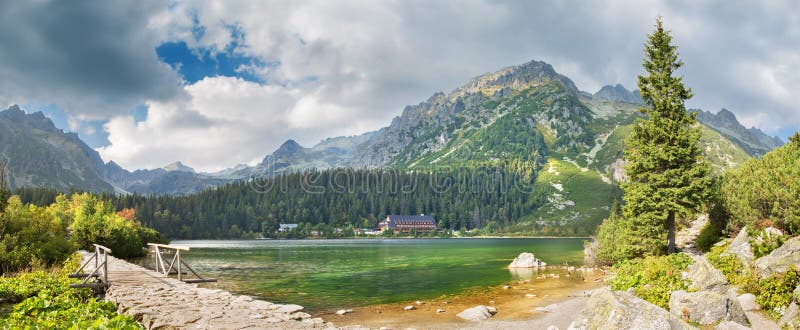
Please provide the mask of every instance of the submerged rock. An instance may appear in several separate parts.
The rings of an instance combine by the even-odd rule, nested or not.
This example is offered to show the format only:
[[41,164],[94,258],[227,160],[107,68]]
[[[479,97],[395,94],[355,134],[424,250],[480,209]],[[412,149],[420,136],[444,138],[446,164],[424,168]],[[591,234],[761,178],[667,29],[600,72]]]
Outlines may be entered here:
[[671,329],[695,329],[690,325],[666,310],[635,296],[631,292],[619,291],[612,291],[608,288],[596,289],[588,300],[585,308],[574,322],[570,324],[569,329],[651,329],[666,330]]
[[693,322],[703,325],[708,325],[723,321],[732,321],[747,326],[749,322],[742,308],[737,299],[733,299],[717,292],[709,291],[689,292],[681,290],[672,292],[669,303],[670,312],[674,315]]
[[546,263],[536,258],[533,253],[524,252],[514,259],[508,268],[532,268],[545,267]]
[[465,310],[457,314],[457,316],[465,320],[472,321],[482,321],[487,319],[493,316],[492,309],[486,306],[480,305]]
[[796,268],[800,268],[800,237],[795,237],[788,240],[781,246],[773,251],[768,255],[760,258],[755,261],[755,268],[758,275],[762,278],[766,278],[775,273],[785,273],[792,265]]
[[738,258],[745,265],[751,265],[754,259],[754,255],[751,246],[749,242],[749,237],[746,230],[744,226],[736,237],[731,243],[721,254],[721,256],[734,256]]
[[729,288],[729,284],[723,273],[717,269],[703,256],[692,255],[688,255],[693,259],[693,263],[686,267],[686,271],[682,273],[682,278],[690,282],[690,289],[698,291],[713,291],[721,294],[726,292]]

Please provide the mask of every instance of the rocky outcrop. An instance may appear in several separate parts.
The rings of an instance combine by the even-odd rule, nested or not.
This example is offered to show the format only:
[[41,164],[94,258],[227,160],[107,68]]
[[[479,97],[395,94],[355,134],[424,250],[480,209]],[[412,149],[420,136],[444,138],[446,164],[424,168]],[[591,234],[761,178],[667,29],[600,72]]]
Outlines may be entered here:
[[766,278],[776,273],[784,273],[791,267],[800,268],[800,237],[795,237],[788,240],[780,247],[774,250],[768,255],[760,258],[755,261],[755,269],[757,274],[762,278]]
[[788,327],[786,328],[796,329],[796,327],[792,327],[790,326],[798,324],[798,318],[800,318],[800,309],[796,303],[792,302],[786,309],[777,324],[782,327]]
[[696,291],[711,291],[723,294],[729,289],[729,284],[723,273],[711,265],[704,256],[693,255],[689,254],[693,261],[682,274],[682,278],[690,282],[689,289]]
[[739,295],[737,298],[743,310],[747,311],[756,310],[760,310],[760,306],[756,301],[756,297],[754,294],[750,293],[744,293],[746,294]]
[[753,251],[751,246],[749,242],[749,237],[746,230],[746,227],[741,229],[739,233],[736,237],[720,256],[734,256],[743,262],[744,265],[751,265],[753,261],[754,257]]
[[524,252],[514,259],[508,268],[533,268],[546,267],[546,263],[536,258],[533,253]]
[[569,329],[665,329],[695,329],[691,325],[665,310],[635,296],[631,292],[613,291],[607,288],[595,290],[587,302],[586,307],[574,322],[570,325]]
[[681,290],[672,292],[669,303],[670,312],[677,317],[703,325],[708,325],[723,321],[732,321],[744,325],[748,325],[749,323],[744,311],[737,300],[716,292],[710,291],[689,292]]
[[482,321],[492,317],[496,310],[492,308],[483,305],[479,305],[465,310],[457,314],[457,316],[464,320],[473,321]]

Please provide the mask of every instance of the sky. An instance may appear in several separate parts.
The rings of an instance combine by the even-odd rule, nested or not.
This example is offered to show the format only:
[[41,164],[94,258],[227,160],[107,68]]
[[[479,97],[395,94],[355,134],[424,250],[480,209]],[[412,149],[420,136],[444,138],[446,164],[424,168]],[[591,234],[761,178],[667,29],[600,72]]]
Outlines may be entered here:
[[212,171],[260,160],[289,138],[309,147],[327,137],[359,134],[385,127],[406,105],[419,103],[438,91],[451,91],[475,76],[534,59],[551,63],[557,71],[571,78],[580,89],[593,93],[606,84],[618,84],[634,90],[641,68],[643,43],[659,14],[672,34],[685,65],[680,73],[695,95],[686,105],[714,112],[726,107],[747,127],[754,126],[783,139],[800,129],[800,108],[795,101],[800,90],[800,2],[792,0],[764,1],[497,1],[491,0],[383,1],[42,1],[0,1],[0,108],[19,103],[27,112],[44,111],[61,129],[76,132],[107,161],[112,160],[128,169],[157,168],[178,160],[201,171]]

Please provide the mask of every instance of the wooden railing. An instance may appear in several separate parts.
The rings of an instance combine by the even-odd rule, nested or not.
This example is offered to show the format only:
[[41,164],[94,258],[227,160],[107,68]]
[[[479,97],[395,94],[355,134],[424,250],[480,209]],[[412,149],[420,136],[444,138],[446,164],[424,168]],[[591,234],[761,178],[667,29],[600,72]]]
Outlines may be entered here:
[[[148,243],[148,246],[154,247],[155,266],[155,270],[165,275],[177,274],[178,280],[188,283],[217,282],[217,279],[213,278],[203,278],[192,269],[181,257],[181,251],[189,251],[190,247],[162,244]],[[186,274],[183,270],[184,266],[193,274],[198,278],[194,279],[184,279],[182,275]],[[166,267],[164,255],[163,255],[166,251],[168,253],[174,250],[174,255],[168,265]]]
[[[69,275],[70,278],[83,278],[82,283],[71,284],[70,287],[77,288],[103,288],[108,287],[108,255],[112,252],[111,249],[101,245],[93,244],[95,251],[80,267],[75,273]],[[94,260],[94,270],[88,274],[82,273],[83,269],[92,262]],[[91,278],[98,278],[99,282],[88,283]]]

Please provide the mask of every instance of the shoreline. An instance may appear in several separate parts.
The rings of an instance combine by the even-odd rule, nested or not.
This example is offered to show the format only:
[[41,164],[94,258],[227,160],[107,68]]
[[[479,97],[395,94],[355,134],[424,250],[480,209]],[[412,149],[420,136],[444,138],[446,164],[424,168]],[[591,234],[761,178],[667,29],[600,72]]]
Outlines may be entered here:
[[[433,299],[348,308],[346,314],[340,315],[332,310],[316,312],[312,316],[322,318],[338,327],[399,328],[427,328],[443,329],[476,327],[504,329],[514,325],[528,325],[543,322],[561,322],[568,318],[570,322],[583,306],[589,292],[604,285],[604,274],[602,270],[580,271],[574,270],[570,272],[562,268],[539,269],[530,279],[519,279],[495,286],[472,289],[462,293],[442,296]],[[483,305],[497,308],[497,313],[489,319],[481,322],[473,322],[462,320],[456,315],[464,310],[479,305]],[[405,310],[405,306],[413,306],[414,310]],[[566,325],[556,325],[562,328]]]

